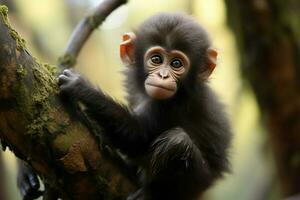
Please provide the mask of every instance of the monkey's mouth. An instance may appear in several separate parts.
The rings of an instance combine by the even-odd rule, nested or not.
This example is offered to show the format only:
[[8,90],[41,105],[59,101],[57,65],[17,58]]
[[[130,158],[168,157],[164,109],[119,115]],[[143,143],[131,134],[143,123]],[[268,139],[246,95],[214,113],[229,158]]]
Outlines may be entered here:
[[160,88],[168,91],[173,92],[175,91],[175,88],[168,87],[161,85],[154,84],[150,83],[146,83],[146,85],[148,85],[152,87]]
[[151,97],[155,99],[167,99],[172,97],[176,92],[176,84],[172,85],[173,84],[163,84],[147,82],[145,84],[146,93]]

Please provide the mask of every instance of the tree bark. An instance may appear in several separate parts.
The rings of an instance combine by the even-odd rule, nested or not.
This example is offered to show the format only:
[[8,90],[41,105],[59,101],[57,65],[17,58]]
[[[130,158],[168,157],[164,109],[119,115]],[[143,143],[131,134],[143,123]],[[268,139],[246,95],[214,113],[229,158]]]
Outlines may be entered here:
[[270,142],[273,148],[275,158],[281,185],[284,196],[288,196],[300,192],[300,108],[300,22],[300,1],[294,0],[281,1],[277,0],[226,0],[229,23],[235,33],[241,58],[241,68],[244,76],[250,83],[256,95],[258,103],[263,115],[263,121],[268,130]]
[[122,174],[120,169],[109,157],[107,152],[111,152],[112,148],[101,135],[96,136],[90,132],[85,123],[81,119],[78,113],[71,113],[67,105],[64,104],[59,95],[56,78],[56,73],[59,67],[41,63],[31,55],[26,49],[25,42],[9,24],[7,16],[7,8],[4,6],[0,6],[0,53],[0,136],[3,147],[8,146],[18,157],[27,162],[32,166],[42,179],[46,187],[58,193],[59,197],[65,199],[118,199],[122,198],[135,189],[134,184]]

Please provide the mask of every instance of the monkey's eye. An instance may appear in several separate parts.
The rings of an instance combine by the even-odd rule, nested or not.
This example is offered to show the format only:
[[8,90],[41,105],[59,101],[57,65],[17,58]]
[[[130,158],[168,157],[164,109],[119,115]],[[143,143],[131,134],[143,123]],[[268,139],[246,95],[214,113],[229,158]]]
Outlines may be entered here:
[[161,64],[163,61],[162,57],[159,55],[153,55],[151,58],[151,62],[155,64]]
[[175,59],[171,62],[171,66],[175,68],[179,68],[184,65],[182,63],[179,59]]

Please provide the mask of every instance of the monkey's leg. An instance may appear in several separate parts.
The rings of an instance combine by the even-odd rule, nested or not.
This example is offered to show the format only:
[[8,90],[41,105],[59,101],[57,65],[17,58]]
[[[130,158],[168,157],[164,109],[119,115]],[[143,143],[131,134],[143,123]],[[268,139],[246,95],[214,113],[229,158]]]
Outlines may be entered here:
[[146,177],[146,183],[145,187],[146,195],[144,199],[159,200],[171,199],[174,200],[195,200],[205,188],[207,188],[211,181],[211,174],[209,168],[202,155],[198,147],[194,143],[187,133],[182,128],[175,128],[159,136],[152,145],[153,150]]

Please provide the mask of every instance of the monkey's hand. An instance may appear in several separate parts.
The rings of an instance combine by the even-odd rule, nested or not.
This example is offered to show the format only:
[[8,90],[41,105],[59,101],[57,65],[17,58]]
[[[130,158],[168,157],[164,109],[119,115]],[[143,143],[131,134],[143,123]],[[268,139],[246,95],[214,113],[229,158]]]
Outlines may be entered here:
[[58,84],[60,88],[61,92],[61,93],[74,98],[79,98],[80,100],[80,95],[84,93],[86,94],[86,92],[85,92],[87,89],[92,87],[90,83],[79,74],[72,71],[68,69],[65,69],[58,77]]
[[21,161],[20,163],[19,161],[19,167],[17,177],[17,185],[19,189],[23,200],[31,200],[36,199],[42,195],[44,193],[38,189],[41,187],[37,176],[34,172],[30,166],[25,163]]

